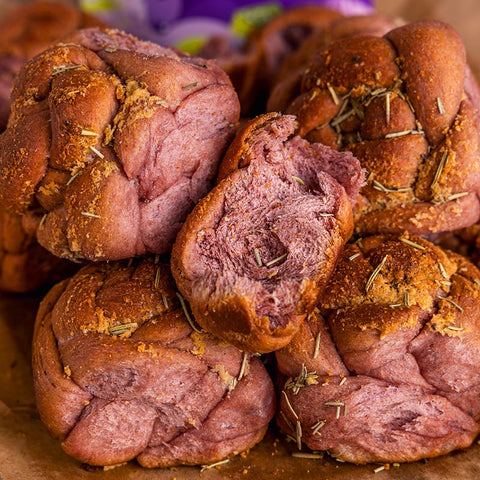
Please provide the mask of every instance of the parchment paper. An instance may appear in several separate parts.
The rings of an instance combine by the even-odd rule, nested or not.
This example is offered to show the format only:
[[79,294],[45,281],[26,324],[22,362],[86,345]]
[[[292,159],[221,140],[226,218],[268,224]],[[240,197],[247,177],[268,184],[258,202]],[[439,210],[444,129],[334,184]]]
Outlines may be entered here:
[[[425,462],[418,462],[374,473],[378,465],[356,466],[336,462],[327,457],[320,460],[313,460],[291,457],[295,447],[286,443],[273,427],[266,439],[247,454],[233,459],[228,464],[202,471],[197,467],[157,470],[143,469],[134,462],[106,471],[100,470],[88,471],[76,461],[64,454],[58,442],[51,438],[39,419],[35,406],[30,366],[31,340],[35,313],[42,296],[41,292],[30,296],[0,296],[0,478],[4,480],[96,479],[103,480],[128,480],[253,479],[257,480],[270,479],[297,480],[308,478],[336,480],[390,479],[395,480],[439,480],[450,479],[475,480],[480,479],[480,446],[476,442],[471,448]],[[434,18],[448,21],[456,27],[466,42],[472,69],[478,75],[480,71],[480,9],[479,0],[377,0],[378,11],[407,19]],[[5,5],[4,0],[0,0],[0,15]]]

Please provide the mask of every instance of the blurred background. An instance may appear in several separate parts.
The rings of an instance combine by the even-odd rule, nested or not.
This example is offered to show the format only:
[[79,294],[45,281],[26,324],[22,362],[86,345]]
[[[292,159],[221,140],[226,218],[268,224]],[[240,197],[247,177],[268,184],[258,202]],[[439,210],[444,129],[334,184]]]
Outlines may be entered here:
[[[303,0],[286,0],[279,2],[270,0],[257,3],[293,5],[309,3],[315,3],[338,9],[347,14],[367,13],[370,6],[370,11],[374,8],[379,12],[396,17],[400,17],[408,21],[430,18],[442,20],[450,23],[460,32],[467,46],[470,64],[477,77],[480,78],[480,33],[479,29],[480,21],[480,2],[476,0],[319,0],[310,2]],[[153,24],[157,24],[161,21],[158,17],[167,12],[167,21],[175,17],[186,4],[193,13],[192,5],[198,4],[198,10],[205,12],[211,11],[218,15],[220,10],[226,11],[233,4],[241,4],[256,3],[252,0],[235,1],[231,0],[214,1],[206,0],[197,1],[161,0],[62,0],[68,3],[74,3],[85,11],[106,19],[113,19],[115,26],[122,28],[131,27],[137,35],[143,31],[148,36]],[[0,0],[0,18],[14,6],[20,4],[31,3],[27,0]]]

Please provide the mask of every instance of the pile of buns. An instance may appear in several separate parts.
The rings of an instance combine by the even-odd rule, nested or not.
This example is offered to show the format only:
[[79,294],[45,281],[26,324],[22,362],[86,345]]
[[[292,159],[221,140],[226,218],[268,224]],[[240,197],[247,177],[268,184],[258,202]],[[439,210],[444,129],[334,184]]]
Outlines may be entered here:
[[[240,57],[241,66],[220,57],[236,86],[215,62],[150,43],[113,29],[88,28],[70,33],[24,64],[13,84],[8,125],[0,137],[0,210],[3,218],[1,288],[24,291],[64,278],[48,292],[38,311],[33,342],[33,369],[38,410],[44,423],[69,455],[90,465],[112,465],[134,459],[146,467],[211,464],[245,451],[261,441],[272,418],[298,449],[321,450],[340,460],[356,463],[415,461],[470,446],[480,430],[480,270],[475,266],[480,208],[480,90],[467,65],[463,43],[452,27],[434,20],[398,26],[382,16],[346,17],[319,7],[289,10],[256,33]],[[7,264],[11,238],[23,231],[30,235],[24,245],[35,246],[39,264],[51,256],[50,270],[32,285],[24,263]],[[262,355],[275,351],[274,383],[262,362]],[[65,265],[85,265],[68,279]]]

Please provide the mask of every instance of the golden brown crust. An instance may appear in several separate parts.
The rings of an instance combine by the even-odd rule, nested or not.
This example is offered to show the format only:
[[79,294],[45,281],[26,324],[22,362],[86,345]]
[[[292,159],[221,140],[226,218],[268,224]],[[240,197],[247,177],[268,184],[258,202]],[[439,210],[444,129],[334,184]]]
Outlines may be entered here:
[[20,215],[32,210],[41,217],[47,215],[37,233],[38,242],[55,255],[73,260],[84,258],[94,261],[122,259],[147,253],[169,253],[175,236],[187,214],[211,186],[220,157],[233,133],[239,112],[238,99],[227,76],[214,62],[192,57],[133,37],[117,30],[83,29],[72,34],[27,63],[17,78],[12,94],[12,113],[8,127],[0,139],[0,204],[4,209]]
[[233,140],[230,144],[220,164],[217,176],[217,184],[219,182],[235,171],[248,165],[251,149],[249,142],[250,137],[255,135],[259,131],[267,125],[272,123],[281,118],[281,113],[268,113],[268,114],[257,116],[243,125],[236,134]]
[[412,461],[444,454],[471,444],[480,429],[479,377],[480,341],[480,270],[460,255],[445,251],[424,239],[404,233],[403,235],[379,235],[363,238],[345,248],[319,305],[326,322],[318,314],[309,318],[291,344],[276,354],[280,373],[291,377],[283,386],[277,422],[285,433],[302,432],[300,440],[312,449],[327,450],[337,458],[354,463]]
[[[334,324],[343,325],[338,332],[345,331],[354,336],[354,330],[378,330],[380,337],[418,320],[417,309],[421,309],[427,314],[431,315],[439,309],[436,319],[445,314],[444,326],[436,330],[446,335],[455,336],[461,335],[461,330],[449,329],[448,325],[459,326],[463,322],[471,322],[470,310],[464,312],[458,307],[475,299],[480,299],[480,292],[478,284],[480,272],[469,262],[461,256],[442,249],[423,239],[405,233],[401,236],[391,235],[381,235],[363,238],[355,244],[348,245],[343,252],[333,276],[322,299],[322,308],[329,312],[336,310],[342,313],[342,318],[332,315]],[[376,304],[384,310],[371,318],[369,308]],[[459,288],[465,281],[470,285],[470,289]]]
[[215,462],[232,456],[251,447],[262,439],[275,408],[273,386],[261,362],[203,332],[193,331],[180,304],[167,266],[151,258],[127,263],[91,264],[52,289],[41,304],[37,317],[33,342],[33,369],[38,409],[42,420],[52,434],[61,439],[63,449],[78,460],[94,465],[113,465],[136,458],[145,467],[163,467],[185,464],[195,465]]
[[[480,188],[478,101],[477,89],[466,66],[464,48],[460,38],[450,25],[434,21],[423,21],[403,26],[390,31],[383,38],[356,36],[333,42],[316,53],[304,73],[300,88],[285,110],[298,116],[298,133],[309,139],[322,140],[353,152],[368,171],[368,185],[363,188],[355,215],[355,230],[361,235],[383,232],[400,232],[407,230],[416,234],[435,233],[468,226],[476,221],[480,213],[477,194]],[[325,106],[330,94],[331,115],[326,119]],[[286,91],[295,92],[290,84]],[[337,104],[337,109],[333,108],[331,101]],[[285,101],[280,88],[279,95]]]

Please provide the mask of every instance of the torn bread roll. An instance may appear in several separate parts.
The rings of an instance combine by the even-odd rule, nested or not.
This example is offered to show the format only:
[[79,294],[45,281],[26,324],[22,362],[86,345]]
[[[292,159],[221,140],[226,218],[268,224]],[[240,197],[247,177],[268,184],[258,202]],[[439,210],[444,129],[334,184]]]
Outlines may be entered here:
[[172,252],[172,271],[179,289],[189,302],[196,319],[203,328],[245,350],[263,353],[281,348],[289,342],[306,316],[313,308],[334,267],[337,257],[353,230],[352,204],[364,179],[359,163],[350,153],[340,153],[320,144],[312,144],[294,135],[294,117],[270,114],[258,117],[247,124],[232,143],[220,167],[220,182],[195,208],[180,231]]

